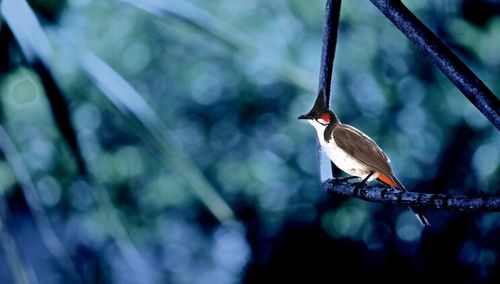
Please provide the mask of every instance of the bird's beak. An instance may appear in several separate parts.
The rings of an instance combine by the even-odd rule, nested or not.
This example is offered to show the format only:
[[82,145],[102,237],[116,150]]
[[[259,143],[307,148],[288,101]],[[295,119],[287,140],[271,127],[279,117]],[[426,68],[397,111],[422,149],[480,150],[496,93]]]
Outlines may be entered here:
[[305,115],[301,115],[297,118],[300,119],[302,119],[307,120],[312,119],[312,118],[310,114],[303,114]]

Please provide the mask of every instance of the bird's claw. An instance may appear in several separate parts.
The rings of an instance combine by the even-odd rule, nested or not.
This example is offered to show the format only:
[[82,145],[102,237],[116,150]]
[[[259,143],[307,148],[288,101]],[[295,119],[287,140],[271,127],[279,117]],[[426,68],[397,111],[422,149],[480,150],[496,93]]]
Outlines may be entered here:
[[355,190],[359,190],[363,188],[363,186],[364,188],[366,184],[363,182],[358,182],[356,183],[355,184]]
[[353,183],[355,186],[353,192],[356,194],[354,195],[359,195],[360,191],[366,186],[366,182],[364,181],[359,182]]
[[334,178],[333,177],[332,182],[334,185],[338,185],[348,181],[348,180],[357,178],[359,178],[354,176],[350,176],[348,177],[338,178]]

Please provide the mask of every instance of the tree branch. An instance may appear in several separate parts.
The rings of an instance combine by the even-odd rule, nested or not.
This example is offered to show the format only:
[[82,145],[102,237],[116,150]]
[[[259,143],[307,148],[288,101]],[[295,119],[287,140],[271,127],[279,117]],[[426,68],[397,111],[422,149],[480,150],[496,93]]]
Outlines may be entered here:
[[[324,25],[323,29],[322,48],[318,92],[316,100],[310,112],[317,110],[324,110],[329,108],[331,89],[331,82],[333,70],[333,64],[335,56],[338,32],[341,4],[341,0],[327,0]],[[318,155],[318,167],[320,170],[320,176],[322,176],[322,172],[321,167],[323,155],[318,140],[317,142],[316,148]],[[330,164],[332,177],[335,176],[336,168],[330,161]]]
[[[417,18],[398,0],[370,0],[399,29],[421,50],[496,127],[500,130],[500,105],[499,101],[483,82]],[[482,196],[478,197],[458,196],[398,191],[381,185],[375,186],[367,186],[357,190],[355,185],[339,179],[328,179],[322,183],[323,188],[329,193],[362,199],[367,201],[419,208],[425,207],[443,210],[452,210],[466,212],[483,212],[487,211],[500,212],[500,197],[492,197]],[[337,39],[341,0],[328,0],[327,4],[323,36],[323,43],[319,84],[319,92],[313,109],[329,107],[332,71]]]
[[388,19],[428,57],[452,82],[483,115],[491,121],[496,128],[500,130],[500,101],[486,85],[427,27],[398,0],[370,0]]
[[318,86],[319,91],[317,100],[315,105],[320,104],[325,108],[329,108],[330,97],[331,81],[336,48],[340,14],[341,4],[341,0],[327,0],[325,20],[323,31],[321,63],[320,65],[319,88]]
[[480,197],[458,196],[452,196],[444,194],[435,194],[411,192],[404,192],[385,187],[381,185],[371,186],[366,186],[359,190],[355,190],[355,184],[345,181],[341,181],[337,179],[330,179],[323,182],[323,188],[329,193],[349,197],[355,197],[366,201],[404,206],[409,206],[417,208],[431,208],[441,210],[448,210],[466,212],[500,212],[500,197],[478,196]]

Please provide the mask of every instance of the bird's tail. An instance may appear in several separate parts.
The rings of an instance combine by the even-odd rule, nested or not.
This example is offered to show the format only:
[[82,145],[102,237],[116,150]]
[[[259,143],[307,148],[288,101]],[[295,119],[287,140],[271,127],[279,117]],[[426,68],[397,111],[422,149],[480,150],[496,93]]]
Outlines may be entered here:
[[[414,213],[416,217],[422,225],[427,226],[431,226],[430,222],[428,220],[423,213],[423,212],[421,208],[409,207],[410,210]],[[408,191],[400,181],[392,174],[391,173],[390,178],[393,182],[395,185],[389,184],[405,192]]]

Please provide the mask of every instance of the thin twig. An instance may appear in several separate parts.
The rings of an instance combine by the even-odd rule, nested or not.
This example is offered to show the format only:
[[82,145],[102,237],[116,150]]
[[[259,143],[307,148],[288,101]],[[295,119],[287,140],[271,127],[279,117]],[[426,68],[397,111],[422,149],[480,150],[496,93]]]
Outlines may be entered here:
[[493,93],[463,62],[428,28],[398,0],[370,0],[383,14],[431,60],[453,83],[485,117],[491,121],[496,128],[500,130],[500,100]]
[[372,202],[382,203],[419,208],[425,207],[440,210],[449,210],[465,212],[500,212],[500,197],[478,196],[479,197],[459,196],[452,196],[444,194],[435,194],[412,192],[404,192],[388,188],[382,185],[366,186],[359,190],[356,190],[356,185],[345,181],[339,181],[334,179],[330,179],[323,182],[323,188],[329,193],[335,194],[348,197],[353,197]]

